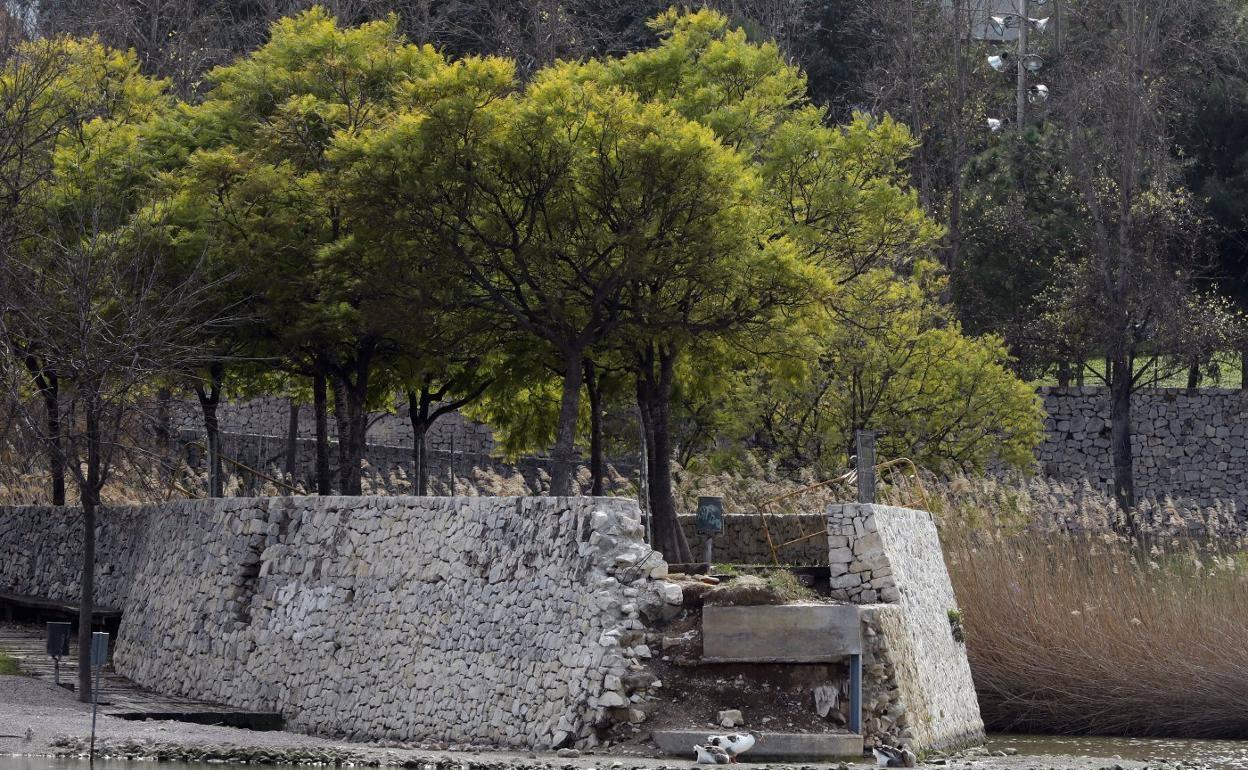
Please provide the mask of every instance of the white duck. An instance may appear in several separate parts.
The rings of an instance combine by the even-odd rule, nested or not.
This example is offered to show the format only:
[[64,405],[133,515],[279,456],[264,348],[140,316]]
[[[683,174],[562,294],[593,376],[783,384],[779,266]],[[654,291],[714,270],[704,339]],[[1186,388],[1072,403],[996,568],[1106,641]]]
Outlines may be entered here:
[[730,762],[730,756],[725,750],[716,746],[710,746],[694,745],[694,749],[696,753],[696,764],[726,764]]
[[908,749],[882,745],[871,749],[877,761],[877,766],[883,768],[910,768],[915,766],[917,761],[916,755]]
[[734,733],[716,736],[708,736],[707,741],[710,746],[721,748],[726,751],[732,762],[736,762],[736,757],[754,747],[760,735],[752,732]]

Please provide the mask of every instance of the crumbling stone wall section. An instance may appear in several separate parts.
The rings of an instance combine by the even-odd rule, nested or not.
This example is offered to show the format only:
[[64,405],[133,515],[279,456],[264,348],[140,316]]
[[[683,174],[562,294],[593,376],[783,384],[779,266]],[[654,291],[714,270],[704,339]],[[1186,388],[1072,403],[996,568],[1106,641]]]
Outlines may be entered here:
[[[72,507],[32,506],[0,506],[0,592],[30,595],[77,604],[80,597],[83,522],[80,509]],[[146,539],[149,511],[138,507],[101,508],[97,515],[94,602],[100,608],[121,609],[125,603],[136,561]]]
[[647,619],[682,601],[669,583],[650,579],[667,573],[662,559],[643,544],[639,512],[632,500],[604,498],[295,498],[201,500],[161,507],[159,527],[170,536],[152,538],[134,579],[115,655],[117,671],[152,689],[259,710],[281,711],[294,730],[364,739],[426,740],[540,748],[596,742],[596,730],[647,696],[643,662],[652,653],[643,642]]
[[848,504],[828,507],[829,559],[833,597],[859,604],[885,605],[872,613],[877,627],[873,630],[882,638],[874,642],[883,666],[876,674],[892,677],[884,689],[895,692],[895,702],[887,710],[893,725],[879,724],[875,728],[884,734],[893,729],[914,749],[940,749],[983,739],[984,730],[965,648],[955,636],[950,615],[958,610],[935,525],[929,512],[880,505]]

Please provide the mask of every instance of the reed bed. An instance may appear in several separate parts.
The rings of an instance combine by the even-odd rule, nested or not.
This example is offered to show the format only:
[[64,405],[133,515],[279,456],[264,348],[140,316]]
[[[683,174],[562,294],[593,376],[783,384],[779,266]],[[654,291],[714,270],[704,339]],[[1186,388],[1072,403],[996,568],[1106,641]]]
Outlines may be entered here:
[[1072,734],[1248,738],[1248,572],[1237,542],[1161,539],[1149,543],[1109,535],[1027,530],[1013,533],[959,530],[945,533],[947,557],[964,619],[968,652],[985,721],[991,730]]

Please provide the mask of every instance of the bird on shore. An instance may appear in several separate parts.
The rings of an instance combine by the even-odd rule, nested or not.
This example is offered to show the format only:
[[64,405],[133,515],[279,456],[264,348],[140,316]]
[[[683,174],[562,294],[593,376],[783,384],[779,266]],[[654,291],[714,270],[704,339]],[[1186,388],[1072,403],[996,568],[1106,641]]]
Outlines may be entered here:
[[916,755],[908,749],[891,747],[886,745],[881,745],[872,749],[877,762],[877,766],[883,768],[910,768],[915,766],[917,761]]
[[742,733],[734,733],[716,736],[708,736],[707,741],[708,745],[722,749],[728,754],[731,761],[736,762],[738,756],[753,748],[760,736],[754,731]]
[[29,743],[33,741],[34,736],[33,729],[27,728],[23,740],[25,743]]
[[695,745],[696,761],[697,764],[728,764],[731,760],[729,754],[724,749],[714,746],[709,746]]

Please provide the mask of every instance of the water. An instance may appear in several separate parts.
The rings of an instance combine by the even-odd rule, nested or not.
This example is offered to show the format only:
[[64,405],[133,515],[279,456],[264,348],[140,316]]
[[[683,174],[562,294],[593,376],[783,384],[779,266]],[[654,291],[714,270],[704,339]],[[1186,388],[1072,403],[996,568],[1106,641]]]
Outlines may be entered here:
[[1032,735],[995,735],[990,737],[986,747],[993,751],[1014,749],[1021,755],[1065,755],[1116,758],[1140,761],[1164,759],[1207,767],[1213,770],[1248,770],[1248,741],[1196,740],[1153,738],[1076,737]]

